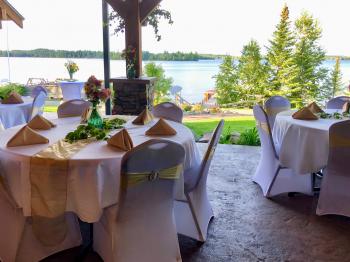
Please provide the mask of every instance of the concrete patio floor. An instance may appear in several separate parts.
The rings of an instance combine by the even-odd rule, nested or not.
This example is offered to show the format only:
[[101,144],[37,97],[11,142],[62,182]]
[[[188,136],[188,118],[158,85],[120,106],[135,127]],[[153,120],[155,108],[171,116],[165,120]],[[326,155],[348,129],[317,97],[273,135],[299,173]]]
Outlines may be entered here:
[[[212,164],[208,181],[209,195],[215,214],[209,229],[207,242],[200,246],[197,242],[180,235],[179,240],[183,261],[240,261],[343,261],[350,261],[350,219],[337,216],[327,216],[319,217],[314,214],[317,203],[317,197],[311,197],[300,195],[292,197],[281,195],[270,200],[263,197],[260,188],[255,184],[251,180],[260,157],[260,148],[256,147],[223,145],[219,145]],[[79,247],[48,258],[44,261],[76,261],[75,256],[79,251]],[[101,261],[97,254],[91,252],[84,261]],[[206,144],[199,144],[200,149],[204,152]]]

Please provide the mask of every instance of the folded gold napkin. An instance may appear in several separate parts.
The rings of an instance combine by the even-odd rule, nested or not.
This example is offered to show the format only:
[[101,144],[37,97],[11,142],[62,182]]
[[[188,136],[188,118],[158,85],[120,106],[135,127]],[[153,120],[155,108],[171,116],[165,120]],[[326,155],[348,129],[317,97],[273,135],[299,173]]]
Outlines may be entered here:
[[136,125],[144,125],[150,122],[154,117],[152,113],[147,109],[149,108],[146,108],[146,109],[142,111],[142,112],[132,123]]
[[44,144],[49,143],[49,140],[36,132],[28,126],[25,126],[19,130],[7,143],[7,147],[12,147],[29,145],[40,144]]
[[309,108],[311,112],[315,114],[316,113],[320,113],[325,112],[315,103],[317,102],[313,102],[307,106],[308,110]]
[[161,118],[156,124],[149,129],[147,130],[145,134],[149,136],[169,136],[176,135],[177,133],[165,120]]
[[36,115],[28,124],[27,126],[33,129],[43,130],[47,130],[57,126],[42,116],[40,115]]
[[131,150],[133,147],[133,143],[131,138],[129,134],[126,129],[122,129],[122,130],[107,140],[107,143],[112,146],[116,147],[122,150],[127,151]]
[[2,100],[1,103],[4,104],[20,104],[24,102],[19,94],[15,92],[11,92],[8,97]]
[[91,114],[91,110],[90,108],[86,108],[83,112],[81,116],[81,123],[84,124],[82,123],[87,123],[89,118],[90,118]]
[[301,109],[293,114],[292,116],[294,119],[305,120],[318,120],[318,117],[313,113],[312,112],[309,108],[305,107]]
[[343,106],[342,108],[342,112],[345,113],[350,113],[350,102],[346,102]]

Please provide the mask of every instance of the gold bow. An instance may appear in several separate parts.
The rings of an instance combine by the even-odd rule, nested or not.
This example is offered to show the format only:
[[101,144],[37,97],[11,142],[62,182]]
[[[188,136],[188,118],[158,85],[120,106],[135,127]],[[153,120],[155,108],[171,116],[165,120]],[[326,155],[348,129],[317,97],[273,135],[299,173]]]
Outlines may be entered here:
[[148,172],[140,173],[125,173],[125,175],[121,176],[124,178],[122,182],[122,187],[123,189],[127,189],[128,187],[137,185],[148,181],[150,182],[161,179],[174,180],[179,178],[183,169],[183,165],[179,163],[179,165],[169,168],[157,171]]
[[268,124],[269,123],[265,122],[256,121],[256,125],[259,129],[260,128],[268,134],[270,134],[270,128],[269,130]]

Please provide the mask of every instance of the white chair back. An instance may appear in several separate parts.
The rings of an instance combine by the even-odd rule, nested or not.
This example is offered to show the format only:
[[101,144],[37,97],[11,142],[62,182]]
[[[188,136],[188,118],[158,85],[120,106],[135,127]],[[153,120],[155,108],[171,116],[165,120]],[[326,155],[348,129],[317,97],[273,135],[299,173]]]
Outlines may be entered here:
[[35,117],[35,116],[39,114],[41,115],[43,112],[45,104],[45,99],[46,101],[47,96],[45,92],[40,91],[35,97],[33,101],[31,113],[29,121]]
[[32,89],[31,93],[31,97],[35,98],[40,92],[44,92],[46,95],[46,96],[48,95],[48,91],[42,86],[36,86]]
[[6,130],[5,129],[1,121],[1,118],[0,121],[0,131]]
[[[117,237],[114,238],[114,261],[176,261],[180,260],[180,256],[176,231],[173,215],[174,189],[175,179],[153,179],[147,181],[122,189],[118,210],[116,231]],[[121,171],[122,177],[122,185],[136,173],[150,174],[182,164],[184,160],[185,154],[184,148],[180,144],[165,140],[151,140],[129,151],[123,158]]]
[[165,102],[157,105],[153,108],[152,112],[155,117],[168,119],[169,120],[177,122],[182,123],[183,116],[183,112],[182,109],[175,104],[170,102]]
[[59,106],[57,111],[58,117],[59,118],[70,117],[74,117],[81,116],[83,112],[91,106],[91,103],[88,101],[83,100],[79,99],[73,99],[75,100],[70,100],[65,102],[60,105]]
[[[194,187],[195,189],[199,184],[203,184],[200,186],[205,186],[207,181],[208,173],[214,154],[221,135],[223,128],[224,124],[224,120],[222,119],[221,119],[214,131],[209,143],[207,150],[203,158],[200,168],[198,179]],[[191,192],[192,189],[187,190]]]
[[350,152],[350,120],[344,121],[332,125],[329,131],[329,148],[328,163],[323,176],[320,195],[319,198],[317,210],[317,214],[321,215],[330,214],[336,214],[350,217],[350,208],[348,204],[350,201],[350,190],[349,192],[350,184],[350,164],[349,160]]
[[253,111],[256,122],[256,124],[261,142],[262,152],[262,154],[270,155],[273,156],[278,159],[278,155],[276,151],[271,132],[271,130],[267,115],[263,108],[259,105],[255,105],[253,108]]
[[350,97],[346,96],[340,96],[329,100],[327,103],[326,108],[329,109],[336,109],[341,110],[346,102],[350,101]]
[[272,130],[274,125],[275,119],[277,114],[284,111],[290,110],[291,106],[289,100],[281,96],[272,96],[266,101],[264,106],[265,108],[266,113],[268,117],[269,123]]

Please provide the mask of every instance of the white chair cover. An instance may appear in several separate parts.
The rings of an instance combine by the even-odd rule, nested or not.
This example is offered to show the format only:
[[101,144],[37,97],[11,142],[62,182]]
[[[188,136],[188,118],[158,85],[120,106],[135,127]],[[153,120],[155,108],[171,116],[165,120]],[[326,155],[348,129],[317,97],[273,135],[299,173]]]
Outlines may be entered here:
[[1,121],[1,118],[0,121],[0,131],[6,130],[5,129]]
[[318,215],[335,214],[346,216],[350,217],[350,164],[349,160],[350,154],[350,120],[346,121],[340,122],[331,126],[329,133],[329,148],[328,165],[324,171],[324,175],[322,180],[321,189],[316,212]]
[[274,124],[276,116],[279,112],[290,110],[291,106],[289,100],[281,96],[272,96],[266,101],[264,106],[266,111],[271,129],[273,129]]
[[195,239],[201,242],[205,242],[207,237],[207,231],[210,221],[214,216],[211,205],[208,199],[207,192],[207,180],[209,168],[224,125],[224,120],[221,120],[215,130],[209,144],[208,148],[200,165],[185,173],[185,199],[176,199],[175,204],[175,215],[177,231],[178,233]]
[[79,224],[76,217],[72,214],[66,214],[68,226],[68,234],[63,242],[56,246],[43,246],[36,238],[32,230],[30,219],[23,216],[22,210],[17,205],[6,189],[3,179],[0,188],[0,261],[5,262],[36,262],[55,253],[59,252],[63,250],[75,247],[80,245],[82,241],[80,231]]
[[329,109],[334,109],[341,110],[346,102],[350,101],[350,97],[346,96],[340,96],[329,100],[327,103],[326,108]]
[[[139,184],[122,189],[118,204],[105,209],[102,217],[99,222],[94,224],[94,249],[102,258],[106,262],[112,262],[116,261],[127,262],[143,261],[144,262],[167,261],[181,261],[181,256],[178,243],[174,218],[173,216],[174,190],[175,180],[171,179],[155,179],[157,180],[142,182]],[[183,163],[185,154],[183,147],[176,143],[165,140],[150,140],[128,152],[124,157],[122,163],[122,181],[132,175],[132,173],[150,173],[156,171],[163,170]]]
[[91,106],[91,104],[90,102],[79,99],[73,99],[75,100],[70,100],[65,102],[60,105],[59,106],[57,112],[59,118],[81,116],[83,112]]
[[31,93],[31,97],[35,98],[40,92],[44,92],[46,95],[46,96],[48,95],[48,91],[42,86],[36,86],[32,89]]
[[36,115],[41,114],[39,115],[43,114],[43,113],[45,102],[47,95],[45,92],[40,91],[35,97],[33,101],[32,108],[31,112],[30,119],[28,119],[28,123],[31,119],[33,119]]
[[261,188],[265,197],[271,197],[283,193],[295,192],[302,193],[309,195],[313,195],[313,186],[311,174],[305,174],[301,175],[295,174],[292,170],[280,165],[278,153],[276,150],[271,133],[271,129],[269,124],[267,115],[261,106],[255,105],[253,110],[256,121],[262,148],[260,161],[252,181],[258,184]]
[[183,116],[183,112],[182,109],[175,104],[170,102],[165,102],[157,105],[153,108],[152,112],[155,117],[168,119],[169,120],[177,122],[182,123]]

